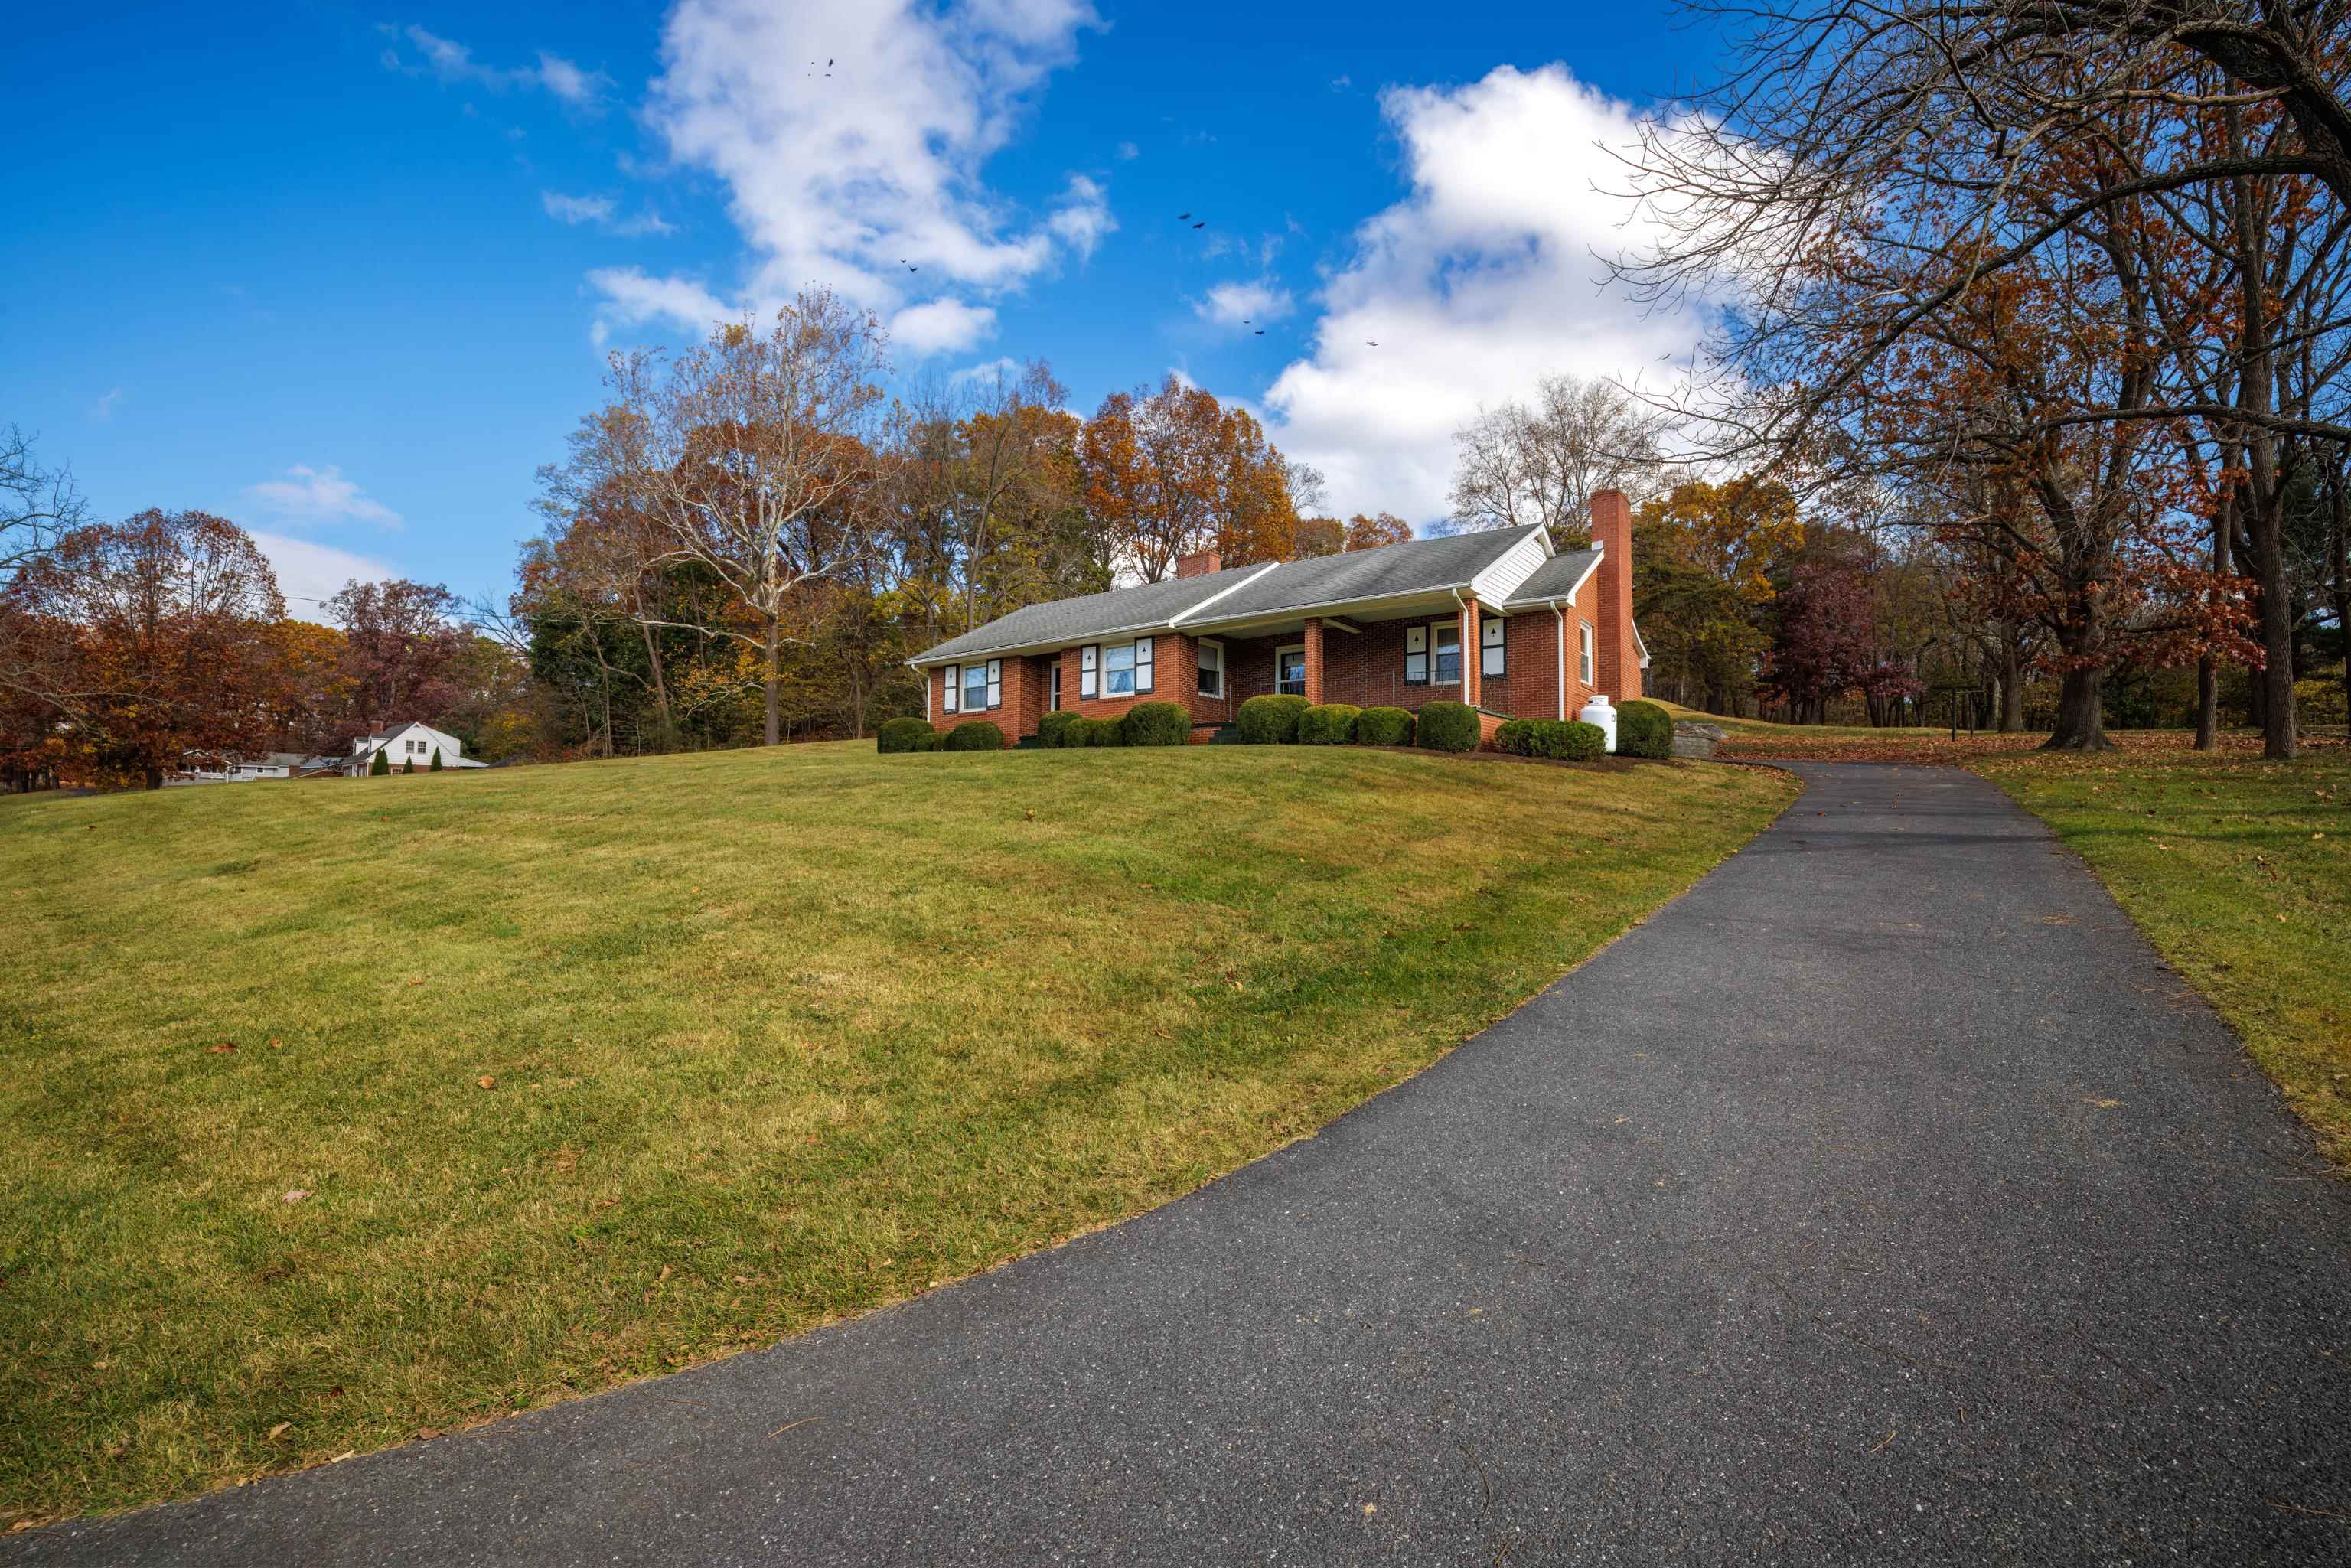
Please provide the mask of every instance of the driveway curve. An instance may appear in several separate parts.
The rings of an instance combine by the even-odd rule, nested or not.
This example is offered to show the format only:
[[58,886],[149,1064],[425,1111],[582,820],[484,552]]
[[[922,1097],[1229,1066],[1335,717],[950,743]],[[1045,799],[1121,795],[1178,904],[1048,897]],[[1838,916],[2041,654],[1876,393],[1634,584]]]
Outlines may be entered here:
[[200,1500],[0,1542],[0,1562],[48,1564],[675,1564],[1051,1563],[2335,1563],[2351,1557],[2351,1202],[2216,1017],[2155,956],[2086,872],[1994,787],[1962,770],[1797,763],[1808,789],[1776,824],[1686,896],[1425,1073],[1300,1143],[1139,1219],[891,1310],[653,1384]]

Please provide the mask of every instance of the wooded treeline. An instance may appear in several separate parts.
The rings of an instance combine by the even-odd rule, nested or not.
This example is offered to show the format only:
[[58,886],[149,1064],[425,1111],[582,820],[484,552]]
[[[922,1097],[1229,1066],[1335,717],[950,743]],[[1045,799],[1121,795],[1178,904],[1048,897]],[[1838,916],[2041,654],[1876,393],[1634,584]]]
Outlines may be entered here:
[[2059,682],[2053,747],[2102,747],[2109,678],[2195,663],[2200,737],[2210,745],[2231,668],[2255,670],[2247,700],[2271,757],[2292,757],[2298,742],[2296,674],[2320,655],[2320,621],[2341,655],[2351,355],[2351,110],[2344,95],[2351,37],[2342,0],[2089,0],[2056,6],[2032,0],[1768,0],[1709,11],[1734,40],[1729,68],[1682,114],[1655,122],[1625,170],[1662,240],[1617,264],[1617,276],[1652,301],[1703,300],[1719,324],[1691,382],[1647,402],[1679,419],[1696,455],[1790,484],[1819,515],[1900,536],[1890,559],[1950,572],[2002,669],[2022,659]]

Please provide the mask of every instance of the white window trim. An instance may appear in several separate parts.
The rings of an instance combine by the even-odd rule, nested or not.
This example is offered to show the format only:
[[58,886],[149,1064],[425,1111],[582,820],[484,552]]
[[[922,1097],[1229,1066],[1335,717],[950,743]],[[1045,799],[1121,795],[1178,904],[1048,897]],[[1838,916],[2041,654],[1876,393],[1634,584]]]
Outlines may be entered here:
[[[1275,651],[1275,685],[1274,690],[1277,695],[1304,695],[1305,676],[1303,666],[1305,644],[1279,645]],[[1293,694],[1284,694],[1281,680],[1282,656],[1292,652],[1298,653],[1301,659],[1301,692]]]
[[[1212,693],[1203,688],[1196,695],[1222,701],[1227,695],[1228,673],[1226,667],[1225,644],[1221,639],[1202,638],[1197,640],[1197,648],[1204,653],[1210,650],[1214,651],[1216,657],[1217,689]],[[1196,674],[1207,673],[1207,665],[1196,662],[1196,688],[1198,685]]]
[[1579,667],[1581,683],[1588,688],[1596,686],[1596,654],[1594,628],[1591,622],[1579,621],[1580,636],[1579,646]]
[[1052,711],[1061,711],[1062,685],[1062,661],[1057,653],[1052,658],[1050,666],[1049,689],[1049,701]]

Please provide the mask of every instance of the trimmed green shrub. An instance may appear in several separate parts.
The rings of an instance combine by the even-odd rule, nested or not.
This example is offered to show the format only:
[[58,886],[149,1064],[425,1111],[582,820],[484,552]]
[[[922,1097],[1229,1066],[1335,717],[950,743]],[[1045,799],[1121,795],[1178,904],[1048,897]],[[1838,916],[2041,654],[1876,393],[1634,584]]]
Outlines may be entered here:
[[1659,759],[1671,757],[1674,723],[1669,713],[1660,705],[1635,699],[1617,706],[1617,753],[1621,755]]
[[389,776],[392,771],[387,753],[379,747],[369,769],[369,776],[373,777],[381,777]]
[[1345,703],[1309,706],[1300,716],[1297,738],[1301,745],[1342,745],[1353,742],[1355,725],[1362,709]]
[[436,744],[432,752],[429,771],[444,771],[444,765],[441,752]]
[[1081,721],[1074,711],[1056,709],[1045,714],[1040,720],[1037,737],[1039,747],[1046,748],[1059,748],[1070,745],[1068,734],[1072,726]]
[[877,752],[883,754],[907,753],[920,749],[919,743],[922,737],[935,732],[928,720],[909,716],[890,719],[878,727],[876,734]]
[[1087,745],[1095,747],[1113,747],[1123,746],[1123,740],[1121,721],[1116,718],[1088,719]]
[[932,731],[917,737],[912,750],[927,753],[939,752],[946,749],[947,736],[946,732]]
[[947,732],[944,749],[951,751],[999,751],[1005,748],[1006,743],[1002,729],[992,721],[974,720],[961,723]]
[[406,775],[413,775],[415,770],[413,756],[405,760],[402,771]]
[[1466,752],[1475,750],[1479,747],[1480,724],[1476,709],[1458,702],[1440,701],[1426,704],[1419,711],[1416,727],[1419,746],[1445,751]]
[[1309,706],[1303,696],[1293,695],[1269,695],[1251,697],[1241,704],[1235,716],[1240,740],[1246,744],[1293,744],[1297,741],[1300,717]]
[[1191,723],[1188,712],[1174,702],[1155,701],[1134,705],[1118,722],[1121,745],[1132,747],[1180,746],[1188,743]]
[[1606,736],[1598,727],[1580,721],[1511,719],[1499,727],[1495,743],[1504,750],[1519,756],[1564,760],[1589,760],[1604,755]]
[[1374,706],[1363,709],[1356,719],[1354,727],[1354,743],[1367,746],[1405,746],[1412,744],[1415,732],[1414,716],[1408,710],[1389,706]]

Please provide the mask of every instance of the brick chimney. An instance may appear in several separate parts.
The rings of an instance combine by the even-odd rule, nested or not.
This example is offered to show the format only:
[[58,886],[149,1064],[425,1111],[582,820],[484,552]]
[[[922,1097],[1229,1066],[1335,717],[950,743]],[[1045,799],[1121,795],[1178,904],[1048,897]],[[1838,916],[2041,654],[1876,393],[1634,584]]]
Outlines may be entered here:
[[1218,571],[1221,568],[1220,553],[1215,548],[1178,557],[1176,562],[1176,578],[1183,579],[1207,575]]
[[1628,499],[1620,490],[1607,489],[1593,494],[1590,501],[1592,539],[1604,551],[1597,573],[1598,598],[1596,632],[1598,687],[1617,704],[1642,696],[1641,671],[1633,624],[1632,519]]

